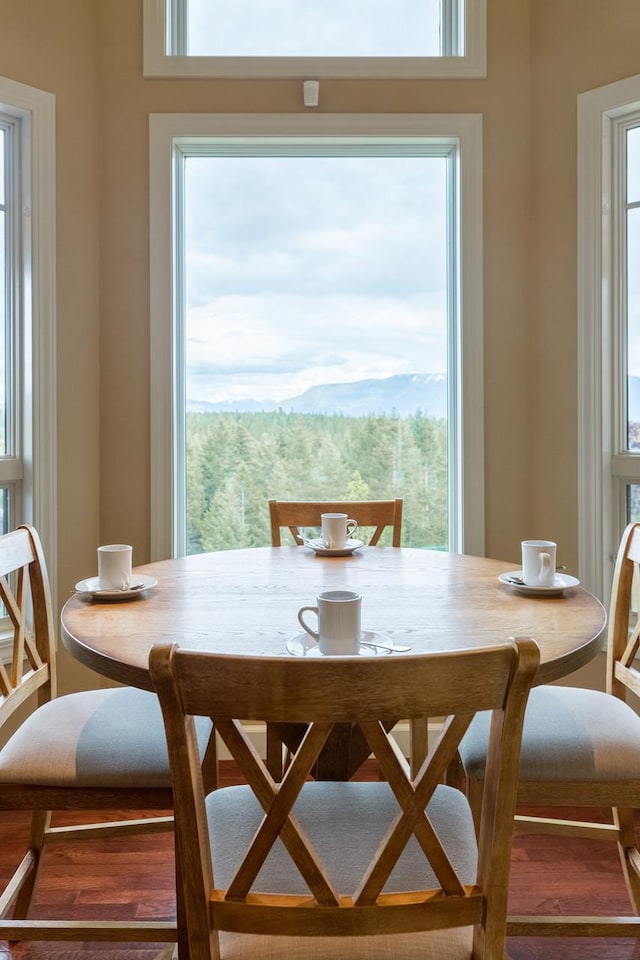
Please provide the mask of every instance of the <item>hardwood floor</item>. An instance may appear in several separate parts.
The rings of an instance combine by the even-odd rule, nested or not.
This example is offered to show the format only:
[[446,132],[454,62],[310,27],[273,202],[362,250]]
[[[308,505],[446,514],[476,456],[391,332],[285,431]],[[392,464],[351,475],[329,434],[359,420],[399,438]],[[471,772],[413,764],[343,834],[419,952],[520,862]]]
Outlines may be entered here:
[[[510,912],[542,914],[632,914],[622,875],[615,844],[600,841],[524,835],[514,839],[510,891]],[[534,938],[510,938],[508,942],[509,960],[640,960],[640,940],[631,939],[573,938],[556,939]],[[526,812],[543,816],[557,816],[557,810],[527,810]],[[576,818],[582,815],[576,810]]]
[[[36,907],[39,917],[56,917],[62,910],[78,919],[172,918],[174,909],[173,855],[171,834],[81,844],[61,844],[48,854],[44,880],[39,890]],[[514,843],[510,908],[512,912],[552,913],[569,912],[630,913],[629,905],[613,845],[589,841],[571,841],[548,837],[522,836]],[[509,960],[640,960],[640,941],[629,939],[554,939],[509,939],[508,946]],[[29,943],[9,944],[0,942],[0,960],[152,960],[158,953],[158,944],[124,944],[115,950],[113,944],[85,943]],[[26,815],[0,813],[0,880],[5,881],[22,854],[27,830]]]

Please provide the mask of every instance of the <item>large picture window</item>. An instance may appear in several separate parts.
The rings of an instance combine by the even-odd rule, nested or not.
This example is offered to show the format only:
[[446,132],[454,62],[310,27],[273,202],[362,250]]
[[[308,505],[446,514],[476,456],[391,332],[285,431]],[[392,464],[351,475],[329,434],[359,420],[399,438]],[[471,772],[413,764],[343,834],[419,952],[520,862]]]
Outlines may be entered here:
[[486,0],[367,0],[325,0],[316,4],[298,0],[276,0],[267,4],[260,0],[144,0],[144,68],[146,76],[376,77],[442,77],[485,76]]
[[[152,529],[159,531],[168,504],[174,525],[154,547],[155,556],[269,543],[267,499],[382,499],[400,495],[405,501],[405,544],[482,552],[481,408],[481,350],[479,296],[466,301],[460,294],[480,281],[470,241],[481,215],[477,204],[462,212],[478,170],[478,118],[460,118],[459,131],[428,135],[428,119],[405,120],[402,137],[382,119],[369,121],[378,135],[344,135],[354,124],[329,118],[332,135],[265,134],[270,120],[261,117],[262,136],[245,117],[230,121],[246,134],[232,136],[229,118],[211,118],[211,135],[188,133],[191,118],[152,119],[152,290],[154,403]],[[173,384],[171,405],[162,404],[166,383]],[[171,288],[162,282],[170,262]],[[171,445],[162,426],[169,418]]]
[[414,146],[412,151],[382,144],[324,143],[253,144],[228,150],[214,142],[177,147],[178,195],[183,195],[185,297],[177,322],[185,347],[185,488],[188,552],[269,544],[268,499],[404,499],[404,545],[448,548],[448,338],[455,325],[456,301],[448,302],[449,278],[455,267],[455,217],[456,147],[450,144]]

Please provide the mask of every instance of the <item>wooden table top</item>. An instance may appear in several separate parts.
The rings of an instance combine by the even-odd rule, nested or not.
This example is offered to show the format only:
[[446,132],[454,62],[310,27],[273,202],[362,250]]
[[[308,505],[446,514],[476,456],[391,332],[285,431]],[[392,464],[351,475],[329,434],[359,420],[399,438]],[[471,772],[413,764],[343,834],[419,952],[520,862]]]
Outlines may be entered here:
[[186,647],[250,656],[286,656],[286,640],[302,633],[296,614],[302,605],[313,604],[319,591],[337,588],[357,590],[362,596],[362,626],[412,646],[410,652],[390,656],[412,656],[436,650],[475,647],[499,642],[511,636],[533,636],[542,648],[538,683],[564,677],[589,661],[597,653],[606,615],[601,603],[580,586],[557,597],[525,597],[498,581],[498,575],[514,568],[514,563],[437,551],[386,547],[364,548],[345,558],[321,557],[302,547],[242,549],[173,559],[137,567],[135,572],[158,578],[157,587],[126,602],[97,601],[76,594],[66,602],[61,615],[63,642],[74,657],[104,677],[150,690],[147,662],[152,644],[174,642]]

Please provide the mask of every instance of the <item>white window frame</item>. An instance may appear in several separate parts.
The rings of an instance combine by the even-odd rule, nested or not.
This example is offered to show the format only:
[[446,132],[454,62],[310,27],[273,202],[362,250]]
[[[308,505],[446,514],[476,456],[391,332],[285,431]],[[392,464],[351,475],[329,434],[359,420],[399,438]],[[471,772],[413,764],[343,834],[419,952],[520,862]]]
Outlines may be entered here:
[[200,57],[168,53],[170,36],[182,33],[170,12],[176,9],[172,0],[143,0],[144,23],[143,70],[145,77],[201,78],[228,77],[329,78],[430,78],[445,79],[486,77],[486,0],[442,0],[446,24],[444,45],[452,43],[455,36],[463,36],[464,53],[460,56],[410,57]]
[[459,416],[449,418],[449,457],[457,464],[455,497],[449,500],[456,505],[455,513],[449,512],[452,548],[479,556],[484,554],[484,468],[482,262],[482,119],[480,115],[305,115],[159,114],[150,116],[150,296],[151,348],[151,559],[156,560],[178,555],[182,539],[177,521],[180,464],[177,455],[181,438],[181,411],[177,399],[181,388],[180,341],[178,325],[180,299],[183,295],[176,267],[181,255],[174,242],[176,213],[175,181],[176,144],[191,139],[196,143],[208,137],[265,138],[292,137],[391,138],[408,142],[420,138],[456,140],[459,145],[457,167],[460,235],[457,239],[458,271],[448,295],[457,301],[458,326],[448,346],[453,356],[449,403]]
[[624,290],[624,250],[621,184],[625,170],[620,145],[625,126],[640,109],[640,75],[584,93],[578,97],[578,482],[579,574],[584,585],[604,602],[608,600],[617,546],[626,521],[626,483],[640,481],[640,454],[626,452],[626,416],[625,389],[626,372]]
[[21,222],[16,232],[17,248],[13,251],[20,264],[20,282],[16,291],[14,320],[21,387],[17,399],[22,408],[19,418],[20,436],[16,438],[22,461],[21,470],[7,463],[9,469],[22,474],[21,514],[12,518],[12,522],[29,522],[36,526],[43,544],[53,596],[55,592],[57,562],[56,349],[55,213],[55,95],[0,77],[0,112],[20,120],[20,141]]

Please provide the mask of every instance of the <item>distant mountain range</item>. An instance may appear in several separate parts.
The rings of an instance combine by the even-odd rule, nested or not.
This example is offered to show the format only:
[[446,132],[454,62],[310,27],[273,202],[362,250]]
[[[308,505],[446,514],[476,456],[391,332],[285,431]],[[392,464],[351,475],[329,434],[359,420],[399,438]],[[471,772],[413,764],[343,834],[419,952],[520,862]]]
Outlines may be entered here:
[[[418,411],[437,418],[446,417],[447,403],[447,389],[445,374],[409,374],[380,379],[370,379],[348,383],[326,384],[313,387],[299,395],[279,402],[259,401],[251,399],[213,403],[191,399],[187,400],[187,410],[198,412],[269,412],[280,409],[287,412],[337,414],[352,416],[383,415],[395,412],[402,417]],[[629,422],[640,423],[640,377],[630,376],[628,380],[628,404]]]
[[310,388],[299,395],[279,402],[266,401],[262,402],[251,399],[232,401],[212,402],[189,399],[186,404],[189,411],[204,412],[269,412],[277,410],[310,414],[339,414],[355,417],[396,413],[401,416],[413,415],[419,410],[424,414],[438,418],[445,418],[447,409],[447,385],[445,374],[405,374],[379,379],[370,379],[347,383],[325,384]]

